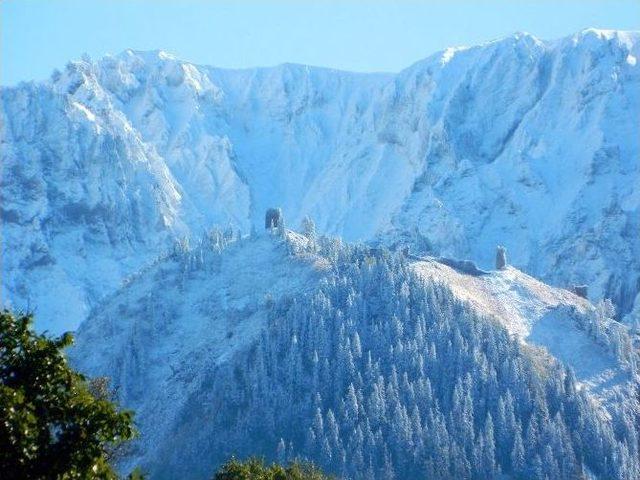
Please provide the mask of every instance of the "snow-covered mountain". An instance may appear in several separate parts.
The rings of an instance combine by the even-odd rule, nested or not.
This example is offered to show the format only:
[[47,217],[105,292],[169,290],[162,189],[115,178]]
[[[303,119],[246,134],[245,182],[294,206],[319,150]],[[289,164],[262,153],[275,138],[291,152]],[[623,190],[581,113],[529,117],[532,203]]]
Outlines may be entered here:
[[191,247],[182,245],[129,280],[125,286],[96,307],[77,332],[77,344],[71,352],[73,363],[89,375],[110,377],[124,405],[135,410],[142,437],[125,460],[126,467],[140,465],[155,478],[209,478],[218,463],[230,455],[258,454],[281,459],[303,455],[348,478],[460,478],[495,478],[501,471],[509,478],[634,478],[640,471],[637,442],[639,337],[631,337],[626,327],[606,316],[608,312],[565,290],[549,287],[513,268],[470,274],[454,262],[431,258],[416,259],[397,253],[287,232],[284,236],[266,233],[229,242],[220,232],[210,234]]
[[2,302],[37,310],[39,327],[57,332],[75,328],[97,301],[167,249],[176,238],[198,236],[214,224],[249,231],[252,225],[260,225],[265,208],[279,204],[292,226],[311,214],[321,231],[351,239],[410,244],[428,253],[471,259],[490,267],[496,243],[506,245],[513,265],[554,285],[587,284],[592,300],[610,296],[621,313],[630,311],[640,289],[640,66],[640,35],[635,32],[587,30],[551,43],[523,33],[472,48],[450,48],[395,74],[359,74],[291,64],[268,68],[225,70],[183,62],[163,52],[124,52],[117,56],[72,62],[46,82],[1,89],[1,130]]

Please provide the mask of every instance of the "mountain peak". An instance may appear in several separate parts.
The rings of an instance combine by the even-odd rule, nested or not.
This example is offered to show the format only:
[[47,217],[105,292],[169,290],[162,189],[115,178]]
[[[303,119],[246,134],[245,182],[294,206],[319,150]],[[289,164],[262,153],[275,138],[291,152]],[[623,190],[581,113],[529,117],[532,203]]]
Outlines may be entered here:
[[640,31],[613,30],[609,29],[587,28],[568,38],[575,44],[595,45],[607,42],[615,41],[629,50],[640,48]]
[[152,50],[144,50],[126,49],[120,53],[115,57],[125,59],[130,59],[135,57],[143,59],[148,62],[161,61],[173,60],[177,60],[177,57],[171,53],[165,51],[160,49]]

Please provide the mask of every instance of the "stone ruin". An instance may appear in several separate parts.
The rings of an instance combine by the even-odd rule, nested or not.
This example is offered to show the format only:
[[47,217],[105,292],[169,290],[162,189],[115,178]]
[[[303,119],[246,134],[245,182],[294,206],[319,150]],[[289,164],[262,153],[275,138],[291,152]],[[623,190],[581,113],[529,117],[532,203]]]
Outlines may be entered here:
[[479,269],[476,264],[472,261],[468,260],[460,260],[452,259],[444,257],[437,257],[436,260],[438,262],[448,266],[462,273],[475,276],[479,276],[484,275],[489,273],[489,272]]
[[501,270],[505,269],[507,265],[506,248],[502,246],[498,246],[497,248],[496,255],[496,269]]
[[265,219],[265,229],[270,230],[277,229],[283,226],[283,216],[281,208],[270,208],[266,210]]
[[572,292],[577,295],[583,298],[587,299],[588,295],[588,286],[586,285],[574,285],[571,289]]

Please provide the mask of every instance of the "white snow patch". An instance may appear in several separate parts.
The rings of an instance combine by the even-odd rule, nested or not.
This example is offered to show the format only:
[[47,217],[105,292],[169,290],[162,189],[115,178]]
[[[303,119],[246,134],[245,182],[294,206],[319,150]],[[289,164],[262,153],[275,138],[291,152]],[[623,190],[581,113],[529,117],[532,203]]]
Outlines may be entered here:
[[161,60],[175,60],[176,57],[172,54],[165,51],[160,50],[158,53],[158,58]]
[[86,119],[90,121],[91,122],[95,122],[96,120],[96,116],[84,105],[76,101],[72,101],[72,105],[85,115]]
[[455,54],[459,49],[460,48],[452,47],[451,48],[447,48],[443,53],[440,62],[441,65],[444,65],[448,63],[453,58]]

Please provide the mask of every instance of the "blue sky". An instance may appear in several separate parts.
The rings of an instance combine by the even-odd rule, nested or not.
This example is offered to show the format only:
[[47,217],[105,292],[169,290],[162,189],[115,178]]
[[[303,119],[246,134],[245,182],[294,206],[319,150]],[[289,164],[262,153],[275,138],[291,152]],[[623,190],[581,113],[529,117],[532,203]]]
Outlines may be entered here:
[[588,27],[640,30],[640,0],[555,0],[520,1],[516,0],[456,1],[331,1],[247,1],[243,2],[183,0],[83,0],[0,0],[1,41],[0,84],[9,85],[25,80],[47,78],[54,68],[62,68],[68,60],[79,58],[85,52],[94,58],[129,48],[145,50],[163,49],[192,62],[227,67],[243,67],[293,62],[359,71],[397,71],[447,46],[476,44],[518,31],[526,31],[545,39],[558,38]]

